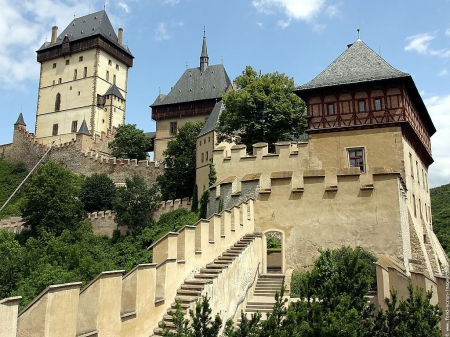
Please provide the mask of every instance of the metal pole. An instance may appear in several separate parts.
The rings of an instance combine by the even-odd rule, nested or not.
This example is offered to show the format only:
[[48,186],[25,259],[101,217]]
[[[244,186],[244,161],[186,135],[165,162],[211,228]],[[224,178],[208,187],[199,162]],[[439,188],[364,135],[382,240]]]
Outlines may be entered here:
[[9,202],[14,196],[26,181],[29,177],[50,151],[56,141],[56,140],[52,142],[49,148],[42,157],[32,169],[24,179],[14,191],[12,194],[6,201],[0,209],[0,212],[4,209]]

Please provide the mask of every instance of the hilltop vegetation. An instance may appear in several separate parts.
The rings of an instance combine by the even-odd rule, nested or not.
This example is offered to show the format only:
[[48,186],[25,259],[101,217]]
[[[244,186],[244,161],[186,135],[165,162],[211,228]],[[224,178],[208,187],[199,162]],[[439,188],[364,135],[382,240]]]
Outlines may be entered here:
[[[110,187],[106,191],[96,189],[96,182],[110,179],[105,175],[88,179],[75,175],[56,163],[50,162],[41,166],[23,188],[20,195],[21,204],[20,210],[30,227],[18,235],[0,229],[0,255],[3,261],[0,265],[0,299],[12,296],[23,296],[21,307],[25,306],[49,285],[80,281],[85,285],[100,273],[109,270],[131,270],[136,264],[152,262],[152,252],[146,248],[169,231],[176,231],[185,225],[193,225],[198,219],[198,214],[181,209],[162,215],[158,222],[151,219],[148,201],[154,202],[157,198],[154,189],[146,187],[142,177],[132,177],[126,180],[127,189],[119,188],[113,194],[112,204],[119,205],[117,210],[120,223],[134,229],[132,233],[122,237],[118,231],[110,238],[93,234],[91,222],[85,219],[86,208],[100,210],[106,202],[101,193],[111,193]],[[11,191],[21,182],[24,171],[14,173],[18,166],[2,163],[5,171],[3,182]],[[93,198],[88,198],[89,202],[86,206],[80,196],[81,191],[91,196],[95,192],[88,187],[90,186],[101,194]],[[96,197],[101,204],[94,203]]]
[[447,254],[448,256],[450,252],[450,184],[442,185],[442,186],[430,189],[432,211],[433,229]]
[[[0,159],[0,207],[4,204],[28,173],[24,164],[25,163],[10,163]],[[23,194],[19,193],[10,201],[8,205],[0,214],[0,219],[8,216],[17,216],[21,215],[20,205],[23,201]]]

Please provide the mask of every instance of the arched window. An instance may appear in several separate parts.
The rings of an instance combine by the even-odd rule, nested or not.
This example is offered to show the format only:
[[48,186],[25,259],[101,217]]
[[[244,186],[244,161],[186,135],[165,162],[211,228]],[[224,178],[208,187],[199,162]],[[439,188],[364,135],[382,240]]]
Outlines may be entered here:
[[61,97],[60,93],[58,93],[56,94],[55,105],[55,111],[60,111],[61,99]]

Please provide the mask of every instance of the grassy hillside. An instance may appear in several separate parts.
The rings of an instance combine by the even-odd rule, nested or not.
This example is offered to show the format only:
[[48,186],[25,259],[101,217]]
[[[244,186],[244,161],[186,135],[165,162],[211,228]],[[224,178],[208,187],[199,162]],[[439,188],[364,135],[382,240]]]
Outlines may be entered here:
[[430,190],[432,208],[433,226],[435,232],[448,256],[450,252],[450,184],[439,186]]
[[[0,159],[0,208],[19,185],[28,173],[23,163],[10,163]],[[20,215],[20,208],[21,198],[20,193],[13,198],[5,209],[0,214],[0,219],[6,217],[10,215]]]

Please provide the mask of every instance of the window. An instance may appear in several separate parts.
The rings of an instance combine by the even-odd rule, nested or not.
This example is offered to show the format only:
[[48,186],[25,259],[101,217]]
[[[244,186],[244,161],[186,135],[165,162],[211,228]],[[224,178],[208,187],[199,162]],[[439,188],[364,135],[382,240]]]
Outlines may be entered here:
[[419,170],[419,165],[417,160],[416,162],[417,177],[418,184],[420,185],[420,181]]
[[116,84],[116,76],[114,73],[113,78],[113,84]]
[[55,80],[53,80],[52,84],[55,85]]
[[109,81],[109,71],[106,71],[106,81]]
[[80,56],[79,58],[79,62],[82,62],[83,60],[83,56]]
[[60,93],[58,93],[56,94],[55,103],[55,111],[60,111],[61,101],[61,97]]
[[176,134],[177,132],[177,122],[170,122],[170,134]]
[[77,125],[77,121],[72,121],[71,132],[77,132],[78,130]]
[[363,100],[359,100],[358,104],[359,108],[359,112],[364,112],[365,110],[365,101]]
[[58,80],[58,84],[61,84],[62,82],[62,78],[59,78]]
[[334,106],[331,102],[329,105],[328,103],[328,108],[327,112],[328,110],[328,115],[334,115]]
[[108,65],[112,66],[110,65],[112,65],[112,61],[110,60],[108,60]]
[[375,99],[374,102],[374,106],[375,110],[380,110],[382,109],[381,100],[382,99],[377,98],[379,99]]
[[365,172],[364,155],[364,149],[362,148],[355,148],[353,149],[348,149],[349,167],[359,167],[361,172]]
[[414,217],[417,217],[417,212],[416,201],[414,193],[413,195],[413,203],[414,213]]
[[120,65],[116,64],[116,70],[119,70],[119,66]]
[[70,61],[71,60],[66,60],[65,63],[67,65],[69,65]]
[[413,162],[412,155],[413,154],[409,153],[409,162],[410,166],[411,174],[412,179],[414,179],[414,175]]
[[204,153],[202,153],[201,156],[201,161],[203,164],[204,160]]
[[209,157],[208,155],[208,151],[206,151],[206,159],[204,160],[208,161]]
[[58,124],[53,124],[52,133],[53,136],[58,135]]
[[73,79],[76,80],[77,78],[77,69],[75,69],[74,72]]
[[56,63],[53,63],[53,66],[51,67],[56,68]]
[[87,76],[87,67],[84,67],[84,71],[83,76],[85,79]]

